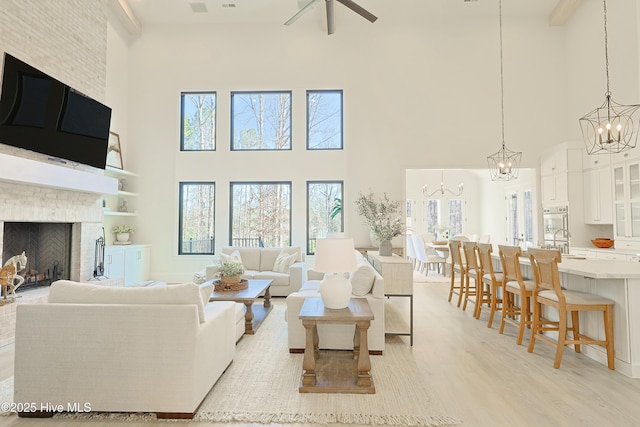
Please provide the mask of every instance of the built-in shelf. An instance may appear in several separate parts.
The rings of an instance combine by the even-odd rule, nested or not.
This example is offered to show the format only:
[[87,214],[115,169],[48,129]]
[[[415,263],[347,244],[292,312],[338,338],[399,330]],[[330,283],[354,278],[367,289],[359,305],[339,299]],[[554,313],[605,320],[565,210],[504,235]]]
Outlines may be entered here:
[[111,211],[107,210],[103,212],[105,216],[137,216],[137,212],[125,212]]

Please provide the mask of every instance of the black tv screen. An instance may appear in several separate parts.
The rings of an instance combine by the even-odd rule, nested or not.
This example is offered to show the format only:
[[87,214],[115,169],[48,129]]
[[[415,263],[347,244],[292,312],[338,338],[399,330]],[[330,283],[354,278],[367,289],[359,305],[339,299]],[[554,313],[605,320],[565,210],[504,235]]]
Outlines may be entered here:
[[50,156],[105,169],[111,114],[111,109],[106,106],[10,55],[5,53],[2,83],[2,90],[0,94],[0,142],[9,145],[45,154]]

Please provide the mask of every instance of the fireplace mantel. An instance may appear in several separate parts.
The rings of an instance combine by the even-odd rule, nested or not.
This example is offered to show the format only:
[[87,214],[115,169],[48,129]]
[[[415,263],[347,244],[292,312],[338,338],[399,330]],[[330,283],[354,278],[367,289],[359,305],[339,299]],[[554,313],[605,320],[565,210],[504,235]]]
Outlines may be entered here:
[[0,153],[0,181],[31,185],[36,185],[68,190],[101,194],[118,194],[118,181],[114,178],[98,174],[82,171],[42,162]]

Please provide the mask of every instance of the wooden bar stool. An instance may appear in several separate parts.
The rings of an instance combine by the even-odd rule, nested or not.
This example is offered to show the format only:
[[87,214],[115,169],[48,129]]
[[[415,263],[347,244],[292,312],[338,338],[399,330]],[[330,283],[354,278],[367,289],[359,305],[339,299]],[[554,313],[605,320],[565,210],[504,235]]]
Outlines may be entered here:
[[[606,348],[608,369],[615,370],[613,310],[614,301],[600,296],[582,292],[562,289],[558,269],[558,264],[561,260],[560,250],[529,249],[531,263],[534,273],[535,285],[532,298],[534,304],[532,334],[527,352],[533,352],[535,344],[538,339],[556,348],[556,353],[553,368],[560,368],[564,346],[573,344],[576,353],[580,353],[580,346],[584,344],[594,344]],[[605,340],[600,340],[589,337],[580,332],[579,313],[585,311],[599,311],[603,312]],[[553,307],[558,312],[559,320],[555,321],[544,317],[542,306]],[[549,331],[558,331],[558,336],[557,342],[543,334]],[[571,313],[571,328],[567,324],[567,313]],[[572,331],[572,339],[567,338],[567,331]]]
[[527,278],[522,278],[519,260],[521,253],[521,248],[517,246],[511,246],[499,245],[499,252],[502,263],[504,278],[502,312],[499,334],[502,334],[506,323],[512,324],[518,328],[517,344],[520,345],[523,339],[525,326],[531,328],[531,316],[530,303],[534,286],[534,282]]
[[[466,263],[466,268],[467,272],[465,284],[465,294],[462,309],[465,310],[470,297],[474,297],[471,301],[475,303],[474,313],[474,317],[478,318],[478,308],[481,303],[482,297],[482,281],[481,283],[482,274],[478,260],[476,242],[472,241],[463,241],[462,246]],[[474,279],[474,286],[471,288],[471,279]]]
[[[451,283],[448,301],[451,301],[453,294],[457,294],[459,296],[457,306],[460,307],[463,297],[465,287],[466,275],[466,266],[462,260],[461,249],[461,241],[457,240],[449,240],[449,246],[451,258]],[[455,283],[456,270],[460,275],[459,284]]]
[[[477,243],[477,247],[480,265],[482,272],[482,299],[478,307],[477,318],[480,318],[483,303],[487,303],[490,310],[487,327],[491,328],[493,323],[494,318],[496,311],[502,311],[502,292],[504,277],[502,271],[495,271],[493,265],[493,261],[491,256],[492,252],[492,245],[489,243]],[[485,290],[485,285],[489,288]],[[501,293],[499,296],[499,289]]]

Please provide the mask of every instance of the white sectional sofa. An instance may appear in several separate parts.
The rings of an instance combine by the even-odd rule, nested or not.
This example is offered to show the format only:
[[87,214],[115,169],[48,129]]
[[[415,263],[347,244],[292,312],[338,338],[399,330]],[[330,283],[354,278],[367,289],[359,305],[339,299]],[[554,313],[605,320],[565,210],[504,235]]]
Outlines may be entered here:
[[[384,279],[357,250],[356,255],[358,266],[358,270],[349,276],[353,286],[353,297],[363,297],[367,299],[375,318],[371,323],[368,333],[368,346],[371,354],[382,354],[385,346],[384,291]],[[286,316],[288,331],[288,338],[289,352],[294,353],[304,352],[305,344],[305,330],[298,316],[303,303],[306,298],[321,298],[318,289],[324,274],[309,269],[308,273],[309,279],[302,286],[300,290],[289,295],[286,300],[287,307]],[[354,325],[330,325],[322,324],[318,326],[319,344],[321,349],[334,349],[343,350],[353,349]]]
[[[220,257],[239,257],[246,270],[243,279],[270,279],[273,281],[270,289],[271,296],[286,296],[300,289],[306,273],[304,257],[299,247],[271,248],[226,246],[222,248]],[[293,259],[292,265],[284,265],[284,269],[277,271],[276,262],[280,254],[284,255],[289,254]],[[210,280],[217,277],[217,264],[206,266],[206,280]]]
[[[41,404],[60,405],[66,410],[117,412],[154,412],[163,418],[190,418],[234,358],[236,349],[236,305],[232,302],[208,302],[211,286],[203,289],[194,284],[147,287],[118,288],[64,281],[52,283],[48,304],[18,304],[17,311],[15,349],[14,401],[33,403],[33,409],[40,410]],[[46,411],[34,414],[38,416],[54,416]],[[67,405],[75,402],[80,402],[78,409]],[[30,409],[18,415],[32,416]]]

